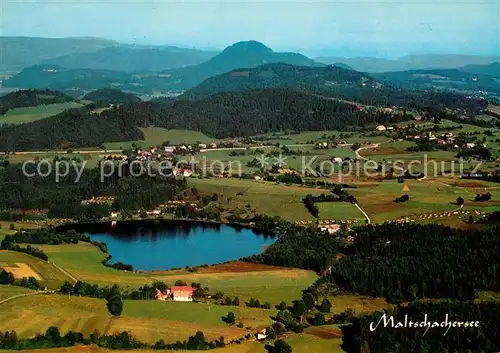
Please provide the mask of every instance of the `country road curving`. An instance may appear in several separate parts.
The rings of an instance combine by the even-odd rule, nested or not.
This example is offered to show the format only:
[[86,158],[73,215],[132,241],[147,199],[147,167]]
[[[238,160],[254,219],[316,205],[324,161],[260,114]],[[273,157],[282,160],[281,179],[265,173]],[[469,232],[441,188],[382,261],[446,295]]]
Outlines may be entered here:
[[356,203],[354,204],[357,209],[362,213],[363,213],[363,214],[367,220],[367,223],[370,224],[371,224],[371,220],[367,213]]
[[50,293],[51,292],[41,291],[36,291],[38,292],[26,293],[17,295],[1,300],[0,301],[0,305],[9,301],[19,298],[29,296],[37,295],[46,293]]

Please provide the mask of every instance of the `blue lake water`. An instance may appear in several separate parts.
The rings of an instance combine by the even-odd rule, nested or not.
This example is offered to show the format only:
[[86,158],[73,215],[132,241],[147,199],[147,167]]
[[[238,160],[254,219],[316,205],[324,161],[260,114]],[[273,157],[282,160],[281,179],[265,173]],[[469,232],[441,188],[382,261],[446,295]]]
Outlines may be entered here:
[[138,270],[159,270],[225,262],[260,253],[275,241],[276,237],[270,235],[259,234],[251,229],[229,225],[176,221],[119,221],[113,226],[109,223],[82,224],[70,227],[76,230],[88,234],[92,240],[105,242],[112,257],[111,264],[119,261],[131,265]]

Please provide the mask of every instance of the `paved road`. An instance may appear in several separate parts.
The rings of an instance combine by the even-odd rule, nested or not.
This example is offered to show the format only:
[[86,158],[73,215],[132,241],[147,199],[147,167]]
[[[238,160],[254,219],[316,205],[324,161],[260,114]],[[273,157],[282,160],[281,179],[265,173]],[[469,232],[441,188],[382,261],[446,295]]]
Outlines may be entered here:
[[357,204],[354,204],[357,209],[364,214],[364,215],[367,220],[368,224],[371,224],[371,220],[367,213],[356,203]]

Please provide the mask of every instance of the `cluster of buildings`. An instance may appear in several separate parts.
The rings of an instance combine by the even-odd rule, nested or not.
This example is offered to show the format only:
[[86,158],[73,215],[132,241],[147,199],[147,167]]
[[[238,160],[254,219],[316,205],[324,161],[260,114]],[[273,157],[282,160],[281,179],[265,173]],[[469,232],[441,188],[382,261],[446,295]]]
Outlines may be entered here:
[[[458,148],[458,146],[454,145],[455,141],[455,137],[453,133],[449,132],[445,133],[438,137],[432,132],[427,132],[425,133],[413,135],[407,135],[404,137],[408,140],[420,140],[427,139],[431,141],[436,141],[437,144],[442,145],[446,145],[453,144],[455,148]],[[472,148],[474,144],[473,143],[471,148]]]
[[[392,126],[387,126],[387,127],[384,125],[377,125],[375,129],[377,131],[381,131],[392,130],[395,128]],[[390,108],[383,108],[386,109],[392,109]]]
[[112,204],[114,200],[114,197],[106,196],[99,196],[97,197],[92,197],[91,199],[83,200],[81,202],[82,205],[99,204]]
[[192,301],[193,299],[194,288],[190,286],[173,286],[168,288],[163,292],[156,288],[155,299],[163,301],[170,300],[186,302]]

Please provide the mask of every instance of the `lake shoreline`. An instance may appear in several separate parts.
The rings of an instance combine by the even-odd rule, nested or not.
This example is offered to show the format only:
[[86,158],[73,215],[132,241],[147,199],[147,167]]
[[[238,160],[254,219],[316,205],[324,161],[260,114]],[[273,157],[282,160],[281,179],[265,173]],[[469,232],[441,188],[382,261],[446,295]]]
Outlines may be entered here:
[[92,242],[105,244],[112,261],[115,263],[131,265],[131,271],[139,273],[155,273],[176,270],[190,270],[231,263],[252,255],[261,253],[278,239],[278,234],[265,232],[255,227],[240,224],[179,219],[172,220],[154,219],[144,220],[104,221],[99,222],[71,223],[56,227],[58,231],[72,230],[87,234]]

